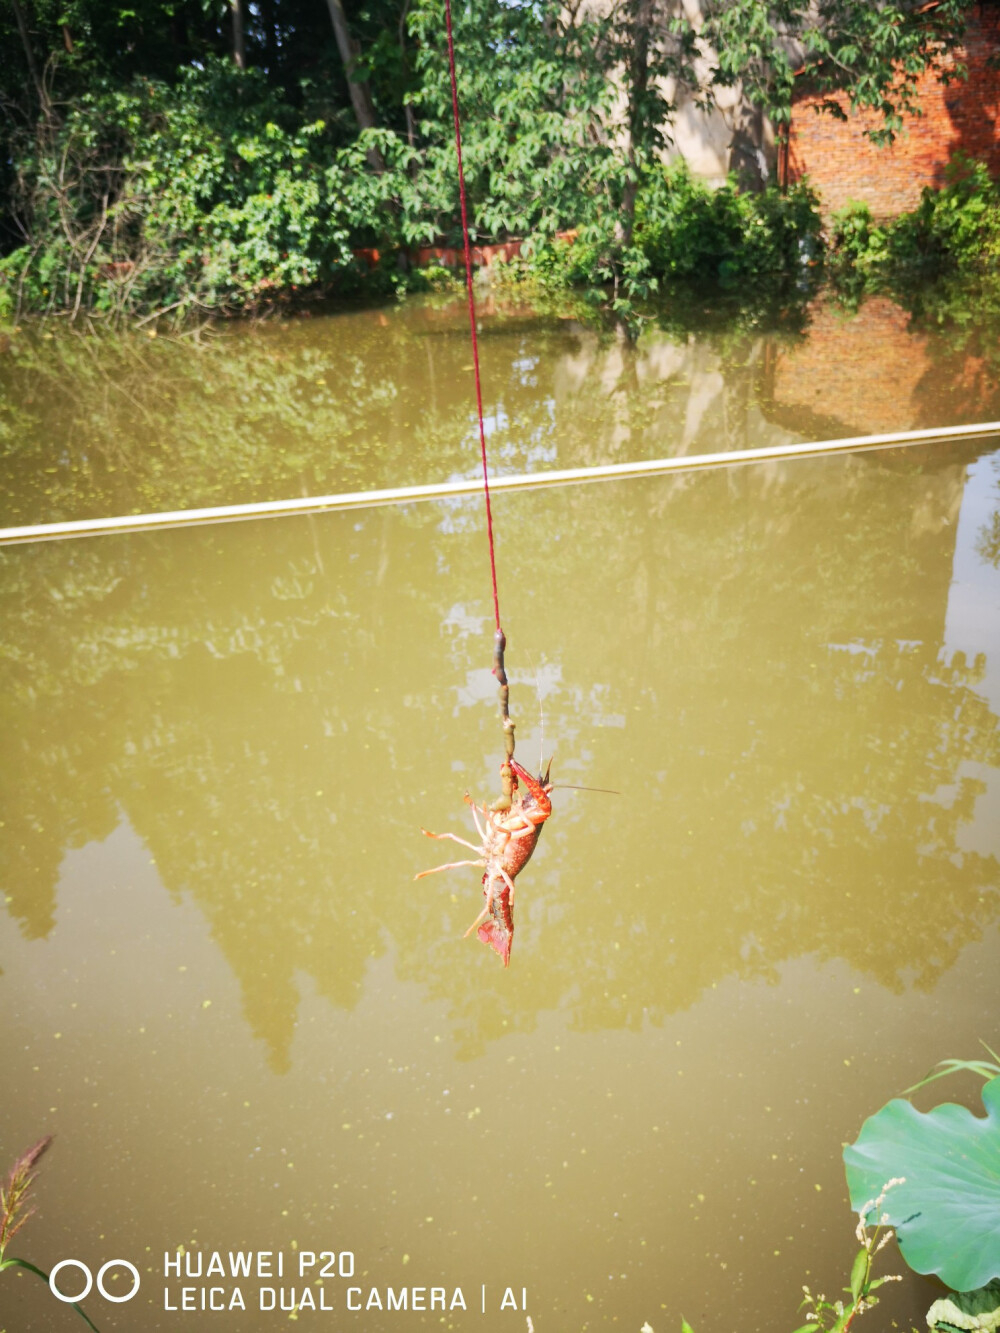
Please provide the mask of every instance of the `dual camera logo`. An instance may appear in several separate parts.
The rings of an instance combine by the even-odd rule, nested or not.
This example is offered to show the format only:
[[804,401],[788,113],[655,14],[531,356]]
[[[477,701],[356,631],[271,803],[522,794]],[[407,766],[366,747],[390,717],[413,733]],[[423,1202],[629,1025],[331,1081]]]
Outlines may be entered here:
[[[49,1276],[49,1286],[52,1293],[57,1299],[66,1303],[77,1304],[88,1296],[95,1284],[95,1277],[87,1265],[75,1259],[64,1259],[56,1264],[52,1269]],[[140,1288],[140,1277],[138,1269],[129,1261],[122,1259],[113,1259],[103,1264],[96,1274],[96,1288],[104,1299],[113,1303],[124,1303],[132,1299]],[[109,1270],[117,1268],[128,1270],[132,1277],[132,1287],[125,1295],[112,1294],[105,1285],[105,1277]],[[83,1276],[84,1285],[82,1291],[69,1293],[63,1290],[58,1281],[59,1275],[68,1268],[80,1270]]]

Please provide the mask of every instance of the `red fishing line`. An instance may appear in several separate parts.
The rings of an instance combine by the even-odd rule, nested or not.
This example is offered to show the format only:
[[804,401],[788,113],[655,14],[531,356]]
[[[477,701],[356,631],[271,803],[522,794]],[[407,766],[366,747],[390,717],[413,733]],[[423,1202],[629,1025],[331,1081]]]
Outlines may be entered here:
[[467,208],[462,156],[460,121],[450,0],[445,0],[445,12],[459,185],[470,326],[486,512],[496,633],[501,634],[493,528],[488,475],[487,458],[473,287],[471,250],[467,217]]

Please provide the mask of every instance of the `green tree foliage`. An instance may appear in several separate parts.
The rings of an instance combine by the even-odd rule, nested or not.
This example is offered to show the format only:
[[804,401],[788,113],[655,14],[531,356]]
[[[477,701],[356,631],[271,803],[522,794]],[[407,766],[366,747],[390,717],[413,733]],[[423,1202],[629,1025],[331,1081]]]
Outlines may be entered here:
[[718,53],[715,76],[720,85],[740,85],[753,103],[766,109],[774,123],[788,125],[795,87],[823,94],[822,109],[843,120],[847,116],[836,94],[844,91],[852,109],[864,108],[878,112],[882,123],[866,133],[877,142],[891,142],[902,125],[902,115],[917,112],[916,81],[928,68],[944,75],[944,61],[962,41],[970,0],[946,0],[933,6],[911,4],[906,0],[884,0],[876,5],[860,0],[827,0],[806,4],[790,0],[762,4],[759,0],[710,0],[706,30]]
[[984,165],[958,156],[949,167],[945,186],[939,190],[925,189],[919,206],[912,212],[878,224],[865,204],[855,201],[833,216],[829,229],[826,268],[842,303],[851,309],[872,293],[885,292],[908,311],[915,324],[939,330],[952,355],[977,358],[984,378],[995,382],[1000,368],[1000,267],[1000,186],[990,178]]
[[732,182],[715,191],[693,178],[681,163],[664,172],[652,173],[639,201],[638,237],[655,271],[685,277],[713,271],[724,277],[746,276],[792,268],[799,263],[803,247],[807,256],[818,248],[819,229],[818,202],[810,188],[802,183],[782,193],[772,189],[759,194],[740,192]]
[[[128,8],[83,0],[13,0],[0,13],[0,39],[12,56],[4,73],[0,162],[5,203],[0,220],[0,313],[25,309],[135,315],[249,309],[281,293],[358,281],[358,247],[393,252],[416,243],[457,241],[459,216],[443,0],[353,0],[341,10],[350,41],[337,40],[325,6],[303,0],[265,0],[252,7],[227,0],[138,0]],[[880,107],[888,135],[912,97],[913,79],[958,41],[966,0],[947,0],[930,15],[888,5],[873,8],[831,0],[817,9],[743,3],[709,6],[700,29],[668,0],[615,0],[601,6],[470,0],[453,6],[471,226],[479,242],[531,236],[538,270],[610,288],[615,307],[624,315],[668,273],[743,274],[791,267],[809,250],[818,226],[807,190],[750,203],[731,188],[714,197],[662,162],[678,89],[735,85],[779,122],[786,112],[801,51],[811,87],[846,88],[854,104]],[[552,237],[567,228],[579,233],[572,256],[553,257]],[[382,282],[401,282],[394,270],[382,269]],[[359,127],[359,82],[367,109]]]
[[950,267],[972,272],[1000,261],[1000,183],[992,180],[985,164],[957,155],[948,168],[946,184],[941,190],[925,189],[917,209],[883,225],[877,225],[866,205],[854,201],[834,216],[831,234],[833,267],[859,269],[871,275],[914,264],[941,269]]
[[322,120],[303,122],[257,70],[242,73],[231,63],[212,56],[201,69],[186,68],[176,84],[137,78],[121,90],[106,80],[72,104],[63,116],[45,119],[19,162],[21,220],[30,241],[0,262],[0,272],[29,306],[42,309],[142,310],[182,304],[212,309],[245,305],[272,289],[322,282],[351,260],[349,237],[354,216],[346,151],[333,148]]
[[[621,202],[616,157],[605,126],[613,116],[614,88],[606,79],[600,53],[609,33],[607,21],[583,19],[565,23],[551,5],[541,21],[532,7],[488,5],[463,7],[454,17],[456,48],[460,54],[459,97],[463,120],[463,164],[470,205],[470,223],[478,240],[537,231],[546,236],[567,225],[586,225],[600,209],[615,208]],[[412,97],[423,147],[411,194],[404,197],[406,229],[415,240],[441,235],[457,240],[458,193],[443,0],[418,0],[410,21],[418,46],[419,92]]]

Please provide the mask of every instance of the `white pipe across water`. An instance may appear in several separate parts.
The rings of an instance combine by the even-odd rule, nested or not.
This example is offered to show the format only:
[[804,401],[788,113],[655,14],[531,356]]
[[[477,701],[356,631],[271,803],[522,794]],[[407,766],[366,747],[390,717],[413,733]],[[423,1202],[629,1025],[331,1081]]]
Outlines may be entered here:
[[[482,477],[436,484],[106,518],[88,519],[0,529],[0,546],[25,543],[183,527],[321,512],[359,509],[482,494]],[[1000,421],[963,426],[928,429],[779,446],[550,471],[524,475],[490,477],[490,494],[573,484],[644,477],[774,461],[940,443],[972,441],[1000,435]]]

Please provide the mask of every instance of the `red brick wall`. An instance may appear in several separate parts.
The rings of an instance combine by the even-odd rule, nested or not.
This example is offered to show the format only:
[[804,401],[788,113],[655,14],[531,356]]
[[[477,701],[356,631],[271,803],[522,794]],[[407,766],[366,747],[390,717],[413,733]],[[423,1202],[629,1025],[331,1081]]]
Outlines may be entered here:
[[[968,67],[968,80],[944,84],[927,74],[917,83],[922,116],[906,118],[905,128],[891,147],[877,149],[863,135],[864,128],[876,128],[880,118],[867,114],[852,115],[846,123],[815,111],[816,99],[805,95],[794,103],[789,157],[789,180],[797,180],[806,174],[820,194],[824,213],[834,212],[853,199],[867,203],[876,217],[888,217],[916,207],[923,187],[942,185],[946,164],[956,151],[987,161],[993,174],[1000,177],[1000,70],[988,68],[988,59],[1000,52],[1000,6],[994,0],[973,9],[964,51],[960,57]],[[847,110],[847,97],[839,97],[840,104]]]

